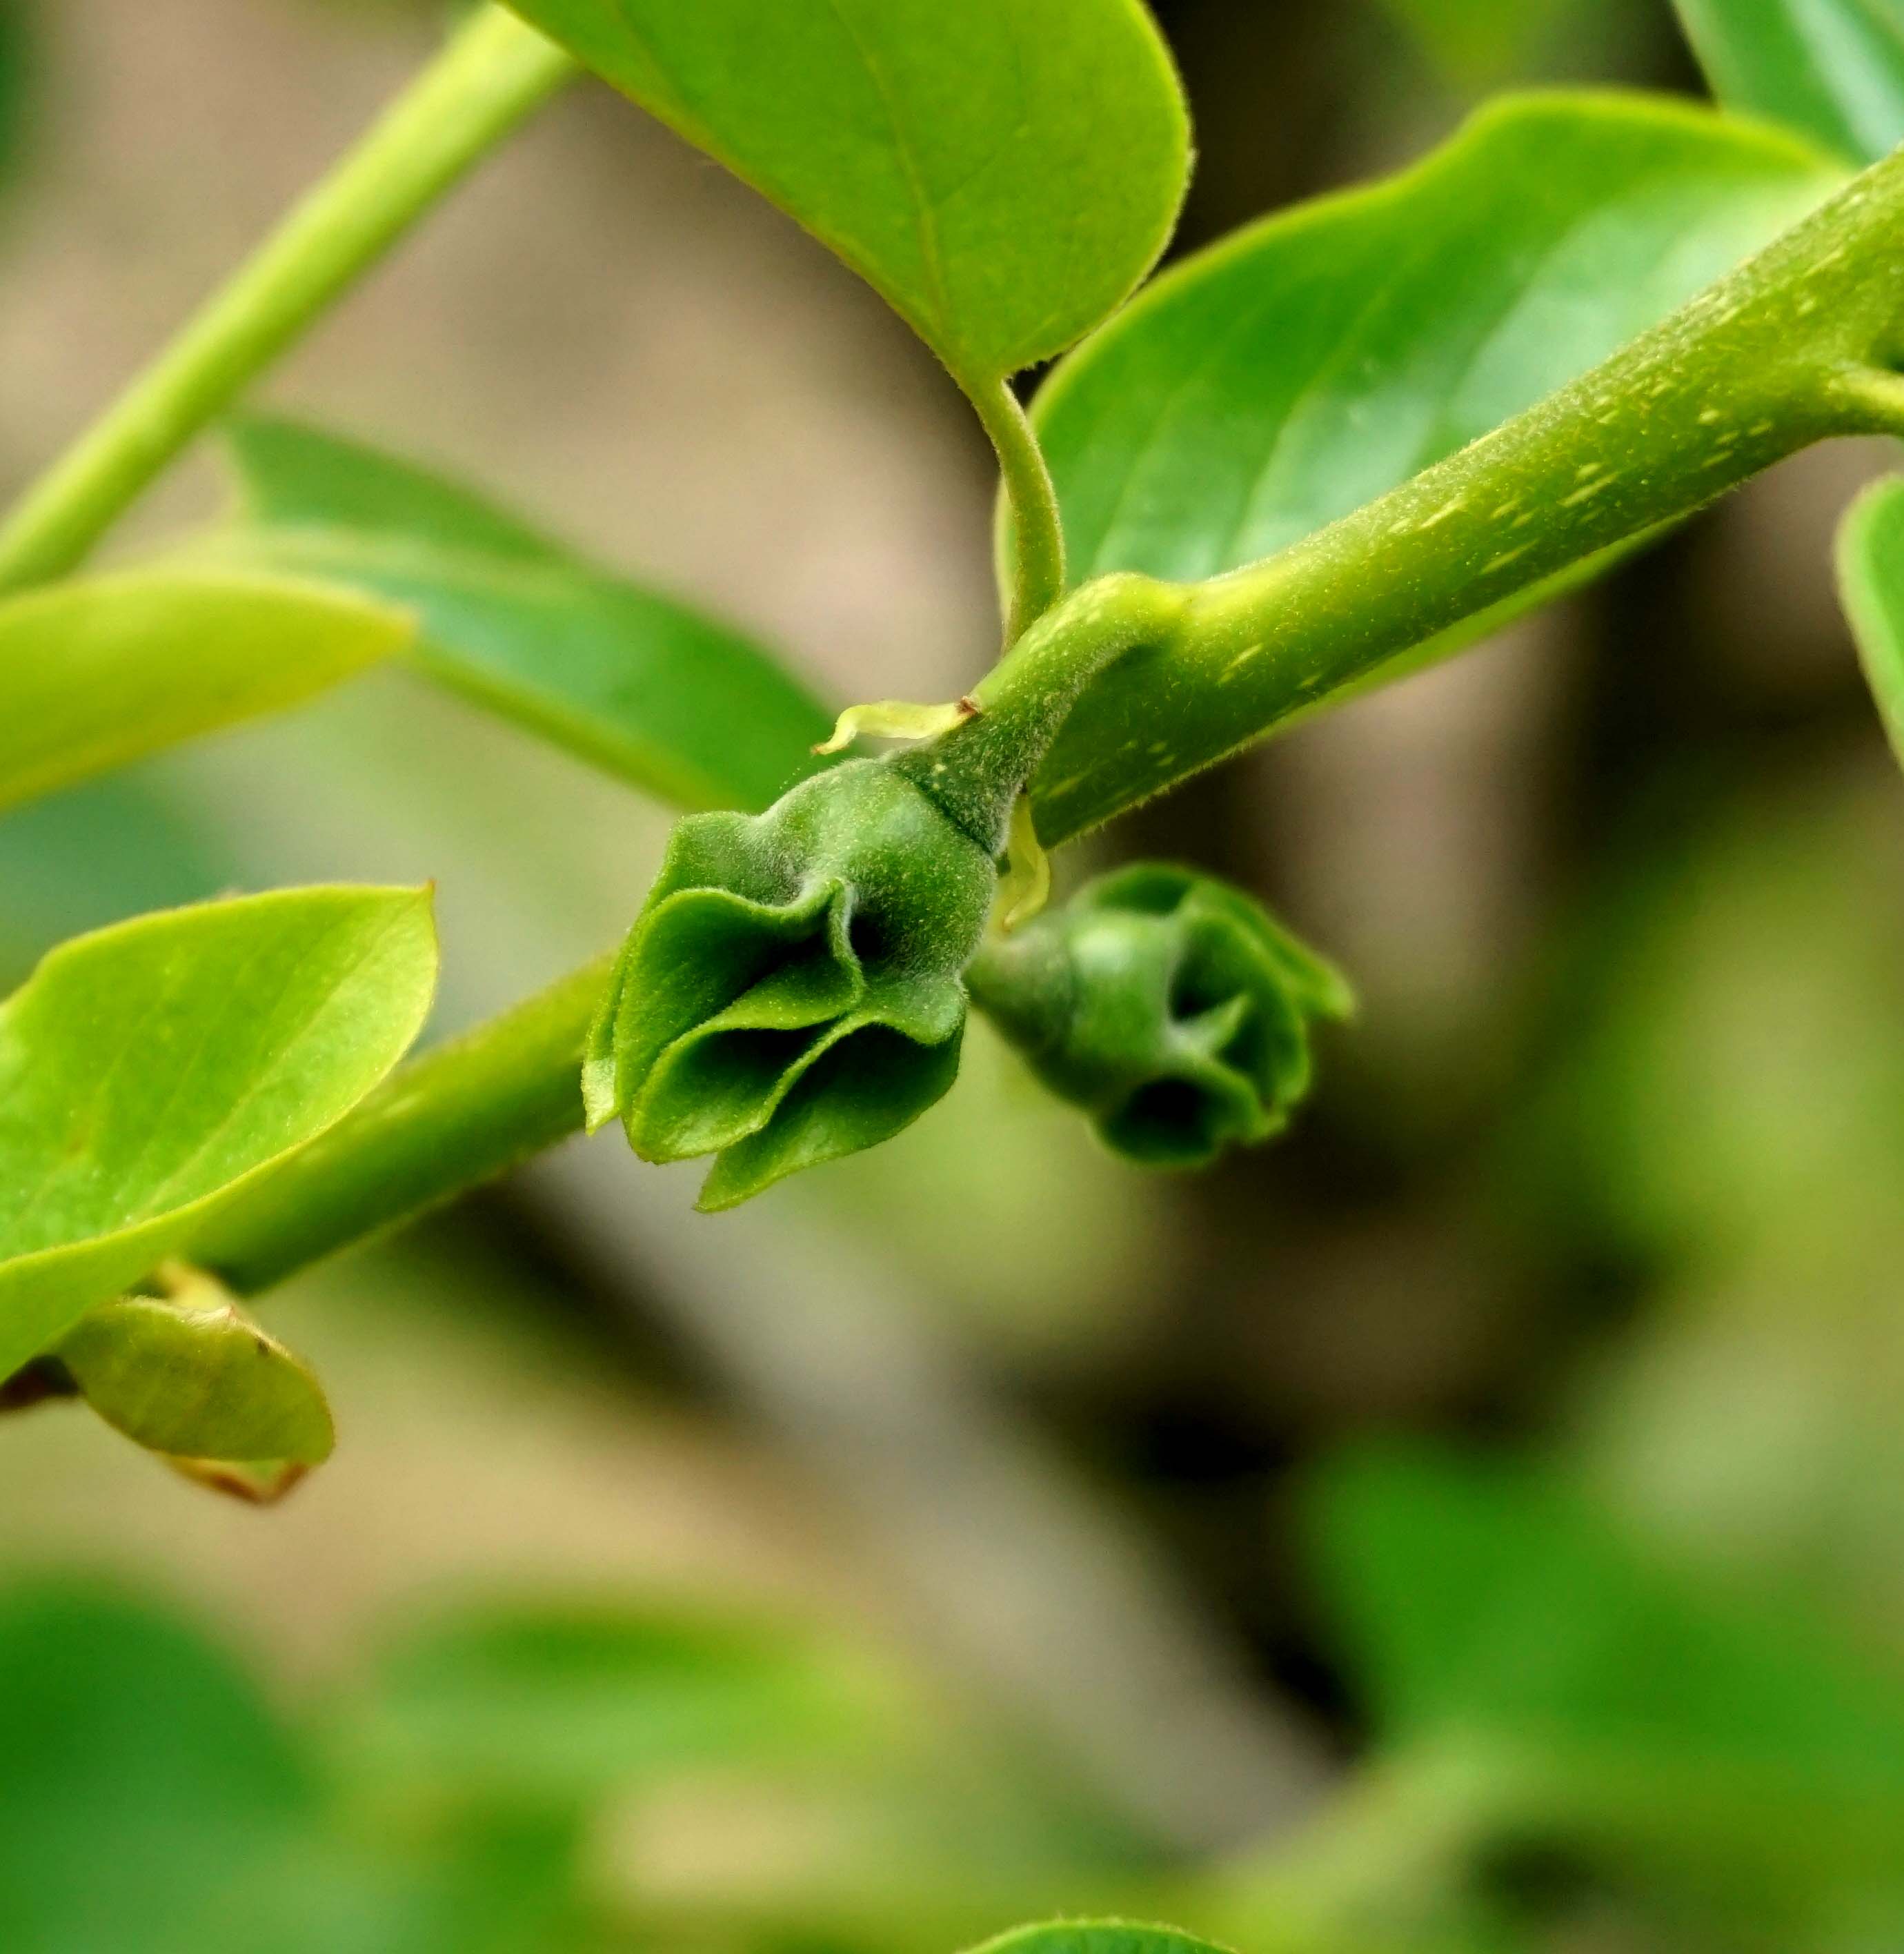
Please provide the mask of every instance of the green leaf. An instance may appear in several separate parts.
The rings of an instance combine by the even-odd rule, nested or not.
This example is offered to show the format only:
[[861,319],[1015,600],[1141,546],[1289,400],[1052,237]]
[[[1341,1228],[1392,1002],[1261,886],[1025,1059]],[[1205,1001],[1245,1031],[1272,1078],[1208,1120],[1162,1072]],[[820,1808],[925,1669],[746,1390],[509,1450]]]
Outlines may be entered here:
[[1343,1457],[1321,1483],[1316,1511],[1322,1568],[1388,1738],[1404,1744],[1466,1745],[1493,1759],[1533,1809],[1582,1836],[1640,1842],[1702,1864],[1725,1861],[1739,1877],[1813,1877],[1821,1868],[1892,1868],[1904,1808],[1904,1683],[1869,1664],[1821,1624],[1779,1604],[1655,1559],[1566,1489],[1521,1469],[1469,1463],[1429,1450],[1373,1450]]
[[222,1896],[307,1824],[315,1804],[313,1775],[278,1723],[259,1684],[193,1629],[112,1592],[62,1581],[0,1592],[0,1872],[8,1947],[39,1954],[172,1954],[184,1947],[230,1949],[232,1942],[209,1933],[209,1897]]
[[196,1626],[114,1591],[63,1581],[0,1591],[0,1880],[6,1954],[532,1954],[585,1940],[568,1842],[502,1827],[452,1831],[367,1821],[353,1793],[281,1718],[262,1685]]
[[818,765],[811,749],[829,733],[833,716],[766,653],[724,625],[586,564],[463,488],[370,448],[283,421],[248,419],[229,431],[230,448],[240,476],[245,527],[213,542],[219,554],[329,581],[412,609],[422,627],[413,659],[430,676],[661,799],[684,807],[761,809]]
[[0,1010],[0,1378],[61,1337],[90,1309],[148,1275],[236,1186],[330,1126],[390,1071],[419,1030],[429,1007],[437,961],[428,891],[329,888],[283,892],[149,916],[78,939],[56,950]]
[[96,1413],[143,1448],[175,1459],[224,1464],[307,1467],[322,1463],[334,1450],[334,1430],[324,1391],[309,1368],[243,1311],[209,1279],[193,1271],[163,1296],[129,1296],[92,1309],[56,1346],[58,1360]]
[[294,705],[401,649],[411,634],[409,621],[387,606],[305,584],[259,576],[167,571],[116,575],[62,585],[0,604],[0,809],[74,783],[197,735]]
[[[1685,105],[1619,95],[1538,94],[1508,99],[1477,115],[1448,146],[1395,180],[1273,217],[1178,267],[1059,367],[1033,408],[1062,501],[1077,576],[1131,569],[1172,580],[1200,580],[1269,556],[1391,490],[1587,370],[1821,201],[1842,176],[1794,141]],[[1122,661],[1080,702],[1038,776],[1039,831],[1053,843],[1114,812],[1079,788],[1095,754],[1159,741],[1153,792],[1227,751],[1235,734],[1156,723],[1158,677],[1140,655]],[[1551,593],[1552,586],[1493,614],[1492,624]]]
[[666,1774],[814,1755],[833,1756],[871,1737],[879,1726],[882,1685],[830,1648],[779,1622],[752,1623],[711,1615],[638,1612],[598,1602],[471,1607],[418,1629],[387,1653],[348,1734],[358,1771],[478,1802],[577,1808]]
[[1013,1929],[983,1943],[974,1954],[1227,1954],[1214,1944],[1170,1927],[1121,1921],[1065,1920]]
[[1877,482],[1864,493],[1846,518],[1839,539],[1837,564],[1842,598],[1856,640],[1862,663],[1894,752],[1904,765],[1904,476]]
[[1172,230],[1187,172],[1187,120],[1165,46],[1138,0],[511,0],[518,12],[643,106],[773,200],[874,284],[973,393],[1061,350],[1113,310],[1153,265]]
[[1729,107],[1785,123],[1855,162],[1874,162],[1904,141],[1904,0],[1675,0],[1682,21],[1717,97]]

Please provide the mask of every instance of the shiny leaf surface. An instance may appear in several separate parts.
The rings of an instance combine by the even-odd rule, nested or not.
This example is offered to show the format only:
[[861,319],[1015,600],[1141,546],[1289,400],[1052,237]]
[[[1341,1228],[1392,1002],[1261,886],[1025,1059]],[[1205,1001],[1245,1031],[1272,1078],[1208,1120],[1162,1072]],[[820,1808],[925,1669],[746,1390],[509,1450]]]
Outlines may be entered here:
[[171,1255],[227,1192],[333,1123],[389,1072],[421,1028],[432,996],[437,957],[428,891],[330,888],[284,892],[152,916],[75,940],[52,953],[0,1010],[0,1377],[7,1374]]
[[1061,350],[1114,309],[1153,264],[1171,231],[1187,174],[1187,119],[1164,44],[1137,0],[511,0],[518,12],[680,134],[763,192],[870,281],[973,391]]

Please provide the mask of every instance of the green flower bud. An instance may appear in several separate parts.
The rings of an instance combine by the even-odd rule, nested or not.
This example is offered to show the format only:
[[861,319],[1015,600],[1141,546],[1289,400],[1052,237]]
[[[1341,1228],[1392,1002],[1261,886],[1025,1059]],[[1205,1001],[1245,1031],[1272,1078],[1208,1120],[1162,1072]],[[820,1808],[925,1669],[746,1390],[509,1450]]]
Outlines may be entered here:
[[997,878],[992,856],[889,762],[856,761],[805,781],[759,817],[721,812],[692,816],[676,825],[661,872],[623,950],[588,1044],[583,1086],[591,1130],[619,1117],[637,1154],[656,1163],[716,1155],[699,1204],[708,1211],[732,1207],[792,1173],[876,1144],[897,1133],[943,1096],[956,1075],[967,1002],[960,975],[980,943]]
[[1256,902],[1221,881],[1175,866],[1143,863],[1096,880],[1065,905],[988,946],[968,973],[971,995],[1055,1094],[1085,1110],[1112,1150],[1143,1166],[1187,1168],[1208,1164],[1229,1145],[1258,1144],[1281,1131],[1310,1085],[1310,1020],[1348,1016],[1353,1000],[1341,975],[1277,925]]

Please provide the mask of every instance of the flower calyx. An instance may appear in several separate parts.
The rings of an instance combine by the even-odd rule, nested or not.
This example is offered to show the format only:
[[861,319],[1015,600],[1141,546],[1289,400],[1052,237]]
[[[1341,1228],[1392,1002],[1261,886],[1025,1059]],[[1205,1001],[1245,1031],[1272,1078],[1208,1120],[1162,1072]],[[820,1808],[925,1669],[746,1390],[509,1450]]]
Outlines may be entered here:
[[591,1130],[619,1118],[636,1154],[655,1163],[715,1157],[699,1203],[705,1211],[731,1208],[792,1173],[888,1139],[941,1098],[955,1078],[968,1004],[961,975],[980,944],[997,881],[993,856],[889,762],[858,759],[804,781],[762,815],[709,813],[687,818],[676,827],[660,873],[623,949],[588,1041],[582,1085]]
[[1209,1164],[1230,1146],[1259,1144],[1281,1132],[1311,1084],[1310,1023],[1350,1016],[1354,998],[1341,975],[1277,924],[1258,902],[1219,879],[1175,865],[1143,863],[1097,878],[1060,907],[988,944],[968,973],[971,995],[1051,1091],[1088,1114],[1104,1143],[1126,1159],[1150,1167],[1190,1168]]

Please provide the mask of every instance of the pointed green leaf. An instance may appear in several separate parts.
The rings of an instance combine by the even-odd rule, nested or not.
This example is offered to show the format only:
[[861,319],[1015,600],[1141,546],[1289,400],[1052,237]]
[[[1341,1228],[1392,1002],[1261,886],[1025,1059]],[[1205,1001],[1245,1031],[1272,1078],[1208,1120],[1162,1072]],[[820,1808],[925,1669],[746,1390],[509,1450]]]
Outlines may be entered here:
[[1062,350],[1115,309],[1153,263],[1171,231],[1187,174],[1187,122],[1166,49],[1137,0],[511,0],[517,11],[679,133],[768,196],[873,284],[973,392]]
[[1904,0],[1675,0],[1683,24],[1718,99],[1730,108],[1779,121],[1854,161],[1873,163],[1904,140]]
[[1839,540],[1838,568],[1843,600],[1855,637],[1863,668],[1894,752],[1904,765],[1904,477],[1891,477],[1866,490],[1846,517]]
[[286,422],[251,419],[230,430],[230,448],[240,478],[244,525],[210,545],[217,557],[294,572],[410,608],[422,627],[412,657],[422,671],[492,710],[667,801],[686,808],[763,808],[819,765],[811,749],[828,735],[833,718],[794,677],[736,631],[673,602],[591,567],[463,488],[372,449]]
[[0,808],[60,788],[195,736],[292,706],[399,650],[412,633],[409,621],[389,606],[318,586],[259,575],[164,571],[114,575],[55,586],[0,604]]
[[0,1010],[0,1378],[69,1330],[86,1312],[146,1277],[234,1187],[330,1126],[388,1073],[422,1027],[431,997],[437,960],[428,891],[328,888],[282,892],[149,916],[78,939],[56,950]]
[[[1275,216],[1178,267],[1061,366],[1034,407],[1056,480],[1078,578],[1121,570],[1199,580],[1270,555],[1398,485],[1589,369],[1830,194],[1842,174],[1794,141],[1683,105],[1615,95],[1541,94],[1509,99],[1482,112],[1446,146],[1394,181]],[[1154,778],[1116,770],[1132,796],[1156,792],[1253,735],[1200,693],[1205,721],[1178,725],[1140,657],[1118,666],[1080,704],[1047,759],[1037,792],[1040,834],[1053,843],[1117,811],[1086,778],[1095,754],[1150,749]],[[1535,592],[1489,617],[1494,625],[1547,593]]]

